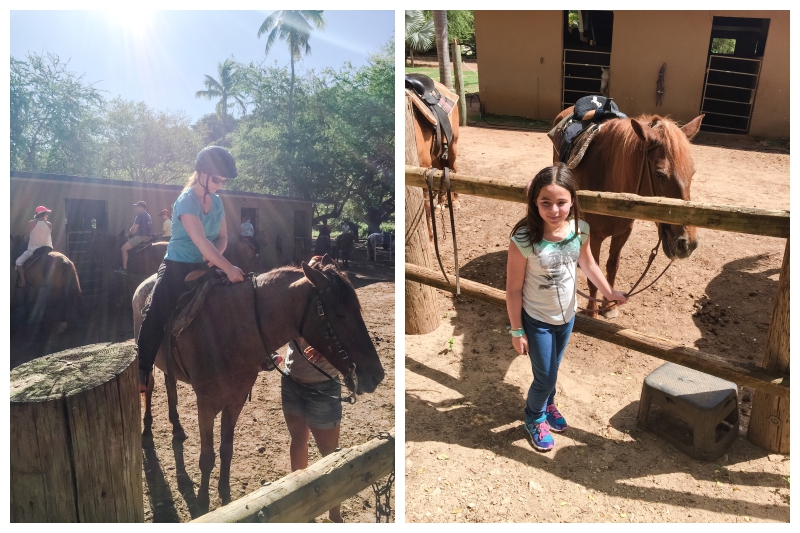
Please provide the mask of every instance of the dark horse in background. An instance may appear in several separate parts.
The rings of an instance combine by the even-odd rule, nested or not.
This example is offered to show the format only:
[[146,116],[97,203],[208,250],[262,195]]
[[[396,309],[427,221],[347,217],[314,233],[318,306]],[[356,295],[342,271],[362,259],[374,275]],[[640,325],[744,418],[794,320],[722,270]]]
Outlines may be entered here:
[[[168,241],[157,239],[136,247],[129,251],[127,274],[123,276],[115,274],[108,295],[109,303],[116,306],[127,305],[137,286],[145,279],[157,271],[166,253]],[[120,248],[127,240],[127,235],[124,230],[116,234],[97,232],[93,235],[90,243],[89,250],[91,257],[103,260],[105,270],[113,270],[121,266],[121,255]]]
[[342,264],[343,268],[349,268],[349,261],[356,239],[354,231],[349,231],[351,232],[342,233],[335,238],[336,257],[337,263],[340,256],[341,256]]
[[[230,470],[235,426],[246,399],[256,380],[262,363],[269,355],[293,339],[300,337],[319,350],[344,377],[344,384],[355,394],[372,393],[384,377],[384,370],[363,319],[357,294],[346,276],[338,271],[330,258],[326,256],[312,267],[303,262],[301,267],[282,267],[233,285],[215,285],[210,288],[205,305],[172,345],[174,375],[166,377],[169,419],[173,426],[173,439],[186,439],[178,417],[176,379],[190,384],[196,393],[200,436],[200,460],[201,480],[197,495],[198,505],[205,513],[209,507],[209,479],[215,463],[214,440],[214,420],[222,412],[219,450],[221,462],[218,489],[223,505],[230,503]],[[139,286],[133,298],[134,332],[137,339],[142,321],[141,310],[155,282],[154,275]],[[152,435],[151,395],[153,380],[151,376],[146,397],[144,438]],[[166,351],[163,344],[154,363],[167,374]]]
[[[68,324],[76,326],[83,312],[81,289],[75,266],[69,258],[59,252],[51,251],[40,256],[38,254],[27,261],[24,266],[27,285],[22,290],[21,301],[17,301],[17,306],[24,316],[20,317],[32,331],[39,331],[40,326],[46,328],[57,323],[59,333],[65,332]],[[12,237],[12,263],[24,251],[27,241],[23,236]]]
[[236,241],[229,242],[227,247],[223,254],[224,257],[234,265],[242,269],[244,273],[255,272],[260,272],[260,266],[257,241],[249,237],[240,236]]
[[[643,115],[630,119],[615,118],[605,121],[591,142],[581,161],[572,171],[580,190],[602,191],[637,194],[641,196],[659,196],[689,201],[691,180],[695,172],[695,165],[691,155],[690,142],[699,130],[703,114],[680,128],[673,120],[656,115]],[[633,219],[585,213],[585,218],[590,227],[590,246],[593,257],[599,263],[601,243],[611,236],[608,262],[606,266],[608,282],[613,288],[618,270],[621,251],[633,229]],[[658,230],[664,252],[669,259],[689,257],[698,245],[696,227],[658,223]],[[597,302],[589,301],[586,314],[597,317]],[[608,319],[617,316],[616,308],[603,312],[608,305],[604,301],[601,311]],[[573,112],[573,107],[568,107],[555,118],[554,125]],[[595,299],[598,289],[589,281],[590,296]],[[554,152],[554,164],[559,161],[558,154]]]

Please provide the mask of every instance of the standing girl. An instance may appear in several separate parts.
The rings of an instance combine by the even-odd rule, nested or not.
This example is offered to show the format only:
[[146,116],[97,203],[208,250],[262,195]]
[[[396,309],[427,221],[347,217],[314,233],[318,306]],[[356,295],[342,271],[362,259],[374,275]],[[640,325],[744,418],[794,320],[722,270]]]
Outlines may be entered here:
[[227,246],[227,228],[224,210],[221,199],[216,193],[226,181],[238,177],[233,155],[220,146],[211,146],[200,151],[196,159],[195,170],[173,206],[172,234],[164,260],[158,270],[155,284],[152,291],[150,306],[142,322],[138,343],[140,392],[144,392],[162,340],[167,321],[184,289],[184,277],[192,271],[214,265],[225,272],[228,279],[234,283],[244,281],[243,271],[222,256]]
[[506,298],[507,308],[511,325],[512,344],[519,354],[529,353],[534,379],[529,389],[525,410],[525,425],[535,449],[548,452],[555,444],[550,431],[562,432],[568,425],[554,403],[558,369],[573,327],[577,307],[576,286],[576,263],[608,300],[625,303],[628,296],[611,288],[589,251],[589,226],[581,217],[574,178],[565,164],[560,164],[541,170],[527,187],[527,214],[513,228],[508,252]]

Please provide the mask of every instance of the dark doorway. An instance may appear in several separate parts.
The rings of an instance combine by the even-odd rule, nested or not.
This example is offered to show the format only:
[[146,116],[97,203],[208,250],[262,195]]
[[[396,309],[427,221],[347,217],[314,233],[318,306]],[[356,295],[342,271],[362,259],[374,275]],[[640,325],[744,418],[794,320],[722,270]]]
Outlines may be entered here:
[[707,66],[700,112],[705,114],[700,130],[726,133],[743,134],[748,133],[759,79],[763,54],[769,27],[769,19],[726,17],[713,17],[708,53]]
[[249,218],[250,222],[253,226],[254,230],[254,236],[258,235],[259,228],[258,219],[258,208],[249,208],[241,207],[241,222],[244,223],[245,219]]
[[307,212],[300,210],[294,210],[294,248],[293,261],[297,264],[307,259],[311,252],[312,248],[310,233],[310,223]]
[[563,37],[564,51],[563,56],[562,109],[572,106],[581,97],[595,95],[609,96],[608,91],[610,75],[609,71],[613,32],[613,11],[587,11],[564,11],[563,22]]
[[104,263],[102,254],[95,253],[92,248],[95,233],[108,233],[108,221],[107,202],[103,200],[96,200],[74,199],[66,198],[65,203],[65,210],[67,221],[67,255],[75,266],[81,286],[82,293],[89,294],[100,292],[104,289],[103,278]]

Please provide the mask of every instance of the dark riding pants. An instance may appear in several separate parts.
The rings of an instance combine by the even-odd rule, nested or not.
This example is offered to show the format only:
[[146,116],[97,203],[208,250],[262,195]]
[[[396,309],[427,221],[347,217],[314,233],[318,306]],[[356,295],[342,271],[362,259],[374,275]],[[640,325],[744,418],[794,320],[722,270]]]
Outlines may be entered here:
[[150,306],[142,323],[138,341],[139,369],[148,372],[152,371],[155,359],[163,339],[165,326],[170,314],[175,307],[181,294],[185,291],[184,282],[186,275],[195,270],[208,268],[206,263],[183,263],[164,259],[158,270],[157,277],[152,293]]

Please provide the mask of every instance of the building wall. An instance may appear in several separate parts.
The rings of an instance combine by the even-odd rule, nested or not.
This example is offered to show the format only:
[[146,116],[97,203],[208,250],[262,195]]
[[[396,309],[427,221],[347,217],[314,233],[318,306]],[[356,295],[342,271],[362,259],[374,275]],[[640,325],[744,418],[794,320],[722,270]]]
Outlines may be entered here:
[[[769,18],[770,24],[750,128],[750,135],[768,137],[789,137],[789,11],[629,11],[615,10],[609,85],[610,94],[626,114],[633,116],[644,113],[667,115],[680,122],[688,122],[697,116],[700,111],[710,35],[714,16]],[[479,54],[479,80],[481,99],[490,113],[521,116],[550,121],[560,112],[562,81],[562,11],[475,11],[475,25]],[[661,107],[655,107],[656,82],[662,63],[667,63],[665,74],[665,91]]]
[[[65,198],[106,201],[108,216],[108,232],[114,234],[128,230],[133,223],[135,215],[133,203],[144,199],[153,218],[154,230],[160,229],[161,220],[158,215],[163,208],[171,208],[181,191],[179,187],[165,189],[139,183],[123,182],[119,185],[104,183],[82,183],[77,181],[12,177],[10,181],[10,192],[12,200],[10,207],[10,229],[12,235],[25,235],[27,227],[27,222],[32,219],[36,205],[44,205],[53,211],[49,218],[53,226],[52,234],[54,247],[57,251],[66,252],[66,229]],[[272,268],[292,261],[294,256],[294,214],[296,210],[306,212],[307,226],[304,230],[306,239],[311,237],[312,203],[284,199],[238,195],[234,192],[222,190],[220,194],[225,209],[229,240],[234,241],[240,235],[241,207],[258,208],[259,229],[262,233],[262,259],[266,268]]]
[[476,44],[478,51],[479,88],[481,101],[485,103],[487,112],[494,114],[519,116],[550,121],[561,111],[562,59],[563,52],[562,35],[563,11],[476,11],[474,13]]

